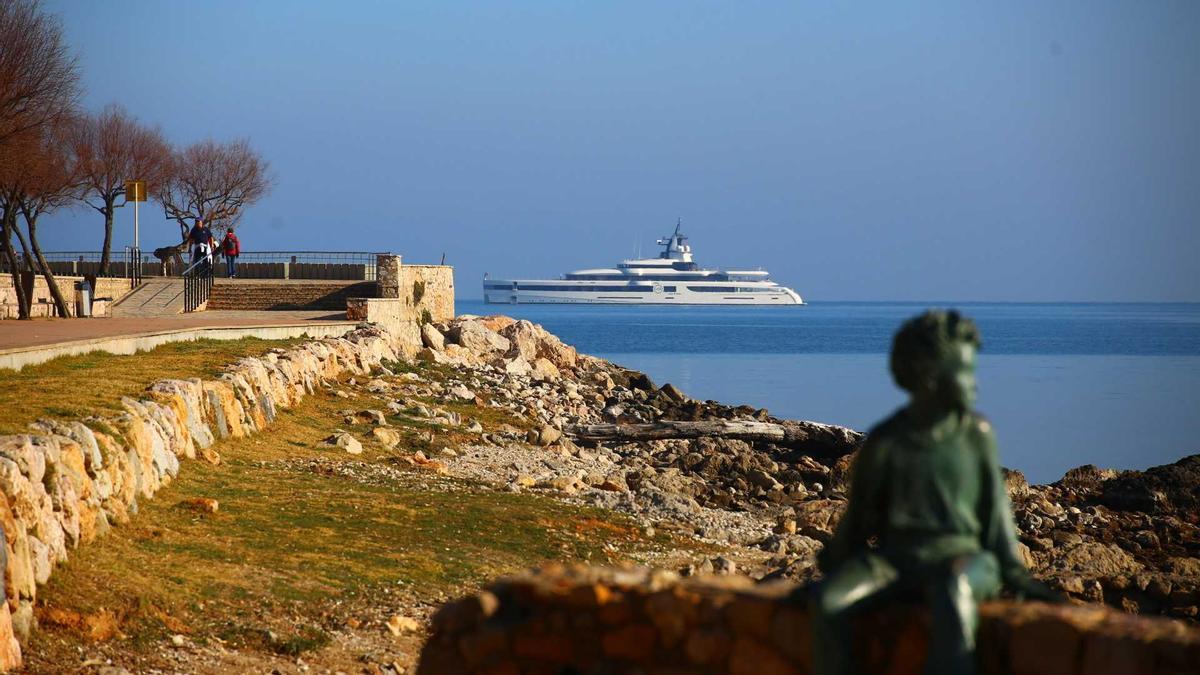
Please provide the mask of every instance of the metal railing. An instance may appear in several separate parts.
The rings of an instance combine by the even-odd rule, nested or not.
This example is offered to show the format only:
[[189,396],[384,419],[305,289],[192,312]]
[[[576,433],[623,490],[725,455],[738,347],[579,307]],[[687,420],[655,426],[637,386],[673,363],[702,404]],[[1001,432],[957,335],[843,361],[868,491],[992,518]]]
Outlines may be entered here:
[[125,249],[125,259],[126,277],[130,280],[131,288],[136,288],[141,282],[143,274],[143,269],[141,251],[139,247],[133,247],[127,246]]
[[213,283],[213,264],[210,258],[204,257],[193,264],[183,272],[184,286],[184,306],[183,311],[187,313],[194,312],[209,299]]
[[[60,276],[93,276],[113,278],[128,278],[132,281],[154,272],[158,265],[151,256],[145,255],[138,251],[135,256],[131,247],[125,247],[124,255],[118,250],[111,254],[108,268],[103,275],[100,271],[101,251],[47,251],[42,254],[53,273]],[[23,254],[17,252],[17,263],[20,270],[28,269]],[[10,272],[4,259],[0,257],[0,272]],[[135,259],[141,264],[134,265]]]
[[[311,279],[376,281],[376,257],[387,253],[342,251],[255,251],[242,253],[237,259],[237,277],[251,279]],[[146,276],[162,276],[163,270],[160,261],[144,249],[134,252],[132,247],[126,247],[124,257],[117,254],[110,259],[109,267],[104,276],[129,278],[134,285]],[[73,276],[99,275],[100,251],[52,251],[43,253],[54,273]],[[227,276],[224,260],[216,259],[213,272],[219,277]],[[7,271],[3,262],[0,258],[0,271]],[[188,256],[187,251],[179,254],[185,260]]]

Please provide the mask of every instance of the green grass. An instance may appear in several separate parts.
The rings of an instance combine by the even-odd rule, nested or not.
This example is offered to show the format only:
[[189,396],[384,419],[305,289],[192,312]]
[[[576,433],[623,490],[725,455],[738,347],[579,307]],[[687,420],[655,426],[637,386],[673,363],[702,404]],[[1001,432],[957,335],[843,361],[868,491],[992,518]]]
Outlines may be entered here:
[[201,340],[166,344],[153,350],[132,355],[115,355],[102,352],[60,358],[17,371],[0,369],[0,433],[23,433],[30,422],[46,417],[69,420],[121,410],[120,401],[122,396],[136,397],[150,384],[161,379],[212,378],[224,366],[246,356],[258,356],[272,348],[292,346],[302,341],[298,339],[276,341],[247,338],[230,341]]

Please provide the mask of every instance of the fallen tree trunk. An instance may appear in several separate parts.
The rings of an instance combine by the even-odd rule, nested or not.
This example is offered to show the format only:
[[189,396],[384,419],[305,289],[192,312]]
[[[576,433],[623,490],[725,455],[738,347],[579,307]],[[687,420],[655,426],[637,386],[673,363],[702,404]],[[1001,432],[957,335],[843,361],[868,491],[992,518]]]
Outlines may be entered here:
[[676,421],[662,420],[654,423],[638,424],[602,424],[569,426],[564,430],[567,435],[582,441],[636,442],[654,440],[712,437],[735,439],[753,442],[765,442],[813,453],[838,456],[847,454],[857,448],[863,437],[861,433],[844,427],[807,421],[786,421],[779,424],[747,420]]

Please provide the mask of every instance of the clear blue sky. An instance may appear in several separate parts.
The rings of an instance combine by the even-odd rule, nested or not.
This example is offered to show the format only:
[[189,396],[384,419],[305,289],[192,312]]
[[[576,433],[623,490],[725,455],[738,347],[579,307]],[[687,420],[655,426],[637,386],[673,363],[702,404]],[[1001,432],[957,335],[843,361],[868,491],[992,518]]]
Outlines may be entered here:
[[[436,262],[443,252],[456,267],[459,297],[479,297],[481,275],[535,277],[618,262],[640,241],[644,252],[681,217],[702,265],[762,266],[812,300],[1200,300],[1200,3],[1189,1],[943,3],[575,2],[100,2],[48,1],[79,55],[89,108],[118,100],[177,142],[245,137],[270,160],[277,185],[269,197],[248,211],[240,234],[247,250],[392,250],[415,262]],[[44,228],[47,249],[99,249],[102,227],[97,213],[83,210],[55,216]],[[169,243],[178,231],[152,207],[143,211],[143,247]],[[119,245],[132,238],[132,210],[119,211]]]

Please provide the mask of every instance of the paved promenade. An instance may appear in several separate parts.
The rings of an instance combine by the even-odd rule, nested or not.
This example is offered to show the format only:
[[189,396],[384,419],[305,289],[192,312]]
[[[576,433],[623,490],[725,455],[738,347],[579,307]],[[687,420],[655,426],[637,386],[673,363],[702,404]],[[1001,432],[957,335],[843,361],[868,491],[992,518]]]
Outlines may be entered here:
[[345,323],[345,313],[325,311],[212,311],[161,317],[143,318],[38,319],[30,321],[6,320],[0,322],[0,351],[50,345],[70,342],[185,329],[231,327],[294,325],[310,323],[315,325]]

